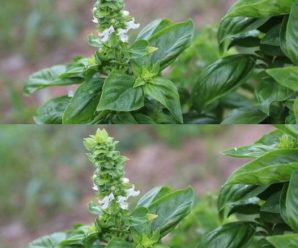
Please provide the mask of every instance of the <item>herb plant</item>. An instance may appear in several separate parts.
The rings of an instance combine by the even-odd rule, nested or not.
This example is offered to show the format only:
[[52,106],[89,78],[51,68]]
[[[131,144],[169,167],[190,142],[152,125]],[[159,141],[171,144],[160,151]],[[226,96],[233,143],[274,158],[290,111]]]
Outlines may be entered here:
[[89,44],[97,49],[95,55],[89,58],[76,58],[70,63],[66,65],[59,65],[34,73],[26,82],[24,90],[27,95],[46,87],[76,84],[80,84],[73,96],[63,96],[52,99],[39,108],[35,117],[36,123],[62,123],[66,124],[83,123],[183,123],[182,112],[178,90],[174,83],[161,74],[190,44],[193,34],[193,25],[191,21],[187,21],[180,23],[173,23],[168,20],[155,20],[147,26],[130,42],[128,34],[129,30],[139,28],[139,24],[135,23],[135,19],[125,10],[123,0],[96,0],[93,10],[93,21],[97,26],[98,34],[89,36]]
[[95,170],[92,180],[93,184],[93,188],[96,192],[97,202],[91,202],[88,207],[90,212],[96,216],[95,224],[89,225],[75,225],[70,231],[56,233],[37,239],[30,244],[28,248],[75,248],[97,248],[101,247],[114,248],[154,248],[168,247],[163,245],[161,239],[173,230],[178,223],[186,216],[190,213],[193,202],[193,192],[191,188],[187,188],[179,191],[173,191],[167,187],[155,187],[141,197],[135,206],[131,206],[128,202],[128,198],[137,196],[141,193],[136,190],[134,185],[128,179],[124,177],[124,164],[127,158],[123,156],[116,149],[116,142],[109,136],[105,130],[98,130],[95,135],[91,136],[84,141],[85,146],[88,151],[88,157],[94,166]]
[[[298,239],[298,156],[298,126],[279,126],[279,129],[275,130],[259,139],[255,144],[225,151],[224,154],[234,157],[245,158],[253,158],[253,160],[247,163],[235,171],[229,178],[222,188],[218,198],[218,207],[219,215],[225,224],[206,235],[205,239],[198,247],[214,248],[212,247],[233,248],[245,247],[252,248],[258,247],[271,248],[292,248],[297,247]],[[227,218],[232,215],[236,216],[237,220],[232,222]]]
[[[220,50],[224,57],[207,67],[200,76],[192,93],[193,106],[198,113],[215,116],[218,121],[227,124],[260,123],[293,124],[297,122],[298,112],[297,88],[298,82],[298,0],[238,0],[231,8],[220,24],[218,31],[218,41]],[[232,55],[225,56],[228,50]]]

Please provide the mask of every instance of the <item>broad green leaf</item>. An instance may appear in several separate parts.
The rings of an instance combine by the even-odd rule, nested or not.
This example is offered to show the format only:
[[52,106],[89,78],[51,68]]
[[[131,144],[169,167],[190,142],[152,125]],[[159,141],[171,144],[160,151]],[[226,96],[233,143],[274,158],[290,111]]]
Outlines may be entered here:
[[61,232],[60,233],[56,233],[46,236],[40,238],[36,240],[29,244],[28,248],[51,248],[55,247],[56,248],[60,248],[59,243],[65,239],[66,238],[66,234]]
[[274,149],[277,149],[280,141],[280,138],[285,135],[282,131],[278,130],[275,130],[261,137],[255,144],[231,149],[226,150],[222,152],[224,155],[233,157],[246,158],[257,158]]
[[298,66],[289,66],[287,67],[279,68],[275,68],[266,70],[267,74],[271,76],[276,82],[283,86],[295,91],[298,91]]
[[268,18],[263,18],[259,19],[259,18],[236,17],[235,17],[231,17],[233,18],[224,18],[220,24],[220,26],[218,32],[218,41],[220,48],[222,52],[226,51],[230,46],[232,44],[237,44],[237,40],[238,41],[252,37],[257,38],[259,37],[260,33],[257,29],[261,26],[268,21]]
[[298,168],[298,149],[280,149],[278,150],[274,150],[244,165],[235,171],[228,179],[227,184],[245,184],[264,185],[289,181],[291,175],[293,171]]
[[260,47],[261,53],[262,51],[265,55],[274,56],[279,56],[283,57],[285,56],[281,48],[281,44],[280,35],[282,26],[281,23],[278,24],[270,28],[265,35],[261,41]]
[[281,137],[284,136],[284,132],[281,130],[280,130],[277,129],[272,131],[267,134],[264,135],[254,143],[258,144],[262,144],[270,146],[272,146],[276,147],[279,142]]
[[275,1],[269,0],[238,0],[230,9],[227,15],[229,17],[241,16],[250,17],[267,17],[287,14],[289,13],[291,8],[292,2],[292,0],[273,0]]
[[244,83],[250,73],[254,67],[255,63],[255,57],[250,55],[232,55],[224,58],[214,63],[206,68],[200,76],[193,90],[192,97],[192,101],[194,106],[198,111],[202,111],[207,106],[216,100],[240,86],[243,82]]
[[65,73],[67,72],[67,66],[65,65],[58,65],[42,70],[33,74],[26,80],[24,88],[24,94],[29,95],[36,91],[47,87],[58,86],[77,84],[81,83],[84,79],[74,78],[61,78],[60,76]]
[[160,187],[155,187],[142,196],[139,200],[136,207],[144,207],[148,208],[152,203],[158,200],[162,197],[172,192],[169,187],[164,187],[158,186]]
[[249,243],[252,242],[255,232],[255,227],[252,223],[248,222],[235,222],[227,224],[222,226],[207,234],[203,241],[202,247],[215,248],[220,248],[218,247],[227,248],[244,248],[248,247]]
[[255,158],[259,157],[267,152],[272,150],[274,148],[271,146],[260,144],[253,144],[255,145],[250,145],[237,148],[235,146],[235,148],[223,151],[222,153],[227,156],[242,158]]
[[115,238],[111,240],[108,244],[106,248],[131,248],[133,247],[131,243],[129,243],[126,241],[119,239]]
[[173,24],[172,23],[170,20],[166,19],[157,19],[159,20],[154,20],[154,21],[150,23],[146,26],[144,28],[138,35],[136,39],[136,41],[141,40],[149,40],[154,34],[167,27]]
[[65,110],[69,104],[71,100],[71,97],[65,96],[61,96],[63,97],[58,97],[50,100],[40,107],[38,109],[35,116],[34,117],[34,121],[38,124],[62,124],[62,117],[63,115]]
[[95,78],[91,80],[83,83],[76,91],[70,103],[66,109],[63,116],[63,124],[77,124],[86,123],[90,122],[93,118],[100,98],[101,93],[101,89],[103,84],[102,80],[98,78]]
[[260,217],[268,223],[277,224],[277,223],[282,224],[284,224],[284,221],[281,216],[280,200],[281,196],[281,191],[276,191],[270,195],[263,206],[262,206],[260,210]]
[[267,114],[268,116],[270,113],[270,107],[273,102],[280,102],[285,101],[293,95],[293,92],[289,89],[280,85],[270,78],[264,78],[258,85],[255,92],[257,100],[258,100],[260,110]]
[[109,110],[113,111],[126,112],[133,111],[142,108],[144,105],[144,95],[143,91],[141,87],[134,88],[134,78],[128,75],[121,72],[112,72],[105,81],[104,83],[102,92],[99,104],[97,108],[98,111]]
[[272,236],[265,238],[276,248],[297,248],[298,240],[298,234],[284,234],[282,235],[278,235]]
[[232,208],[242,206],[256,204],[259,200],[257,197],[259,194],[266,190],[267,187],[263,187],[252,185],[236,184],[234,185],[224,185],[221,189],[218,199],[217,203],[219,214],[222,219],[229,215],[230,212]]
[[285,41],[286,41],[286,49],[287,55],[291,60],[294,64],[298,65],[298,1],[294,0],[292,6],[290,14],[287,25]]
[[149,212],[159,216],[153,221],[152,226],[153,230],[160,230],[161,235],[164,236],[169,232],[186,216],[191,212],[193,201],[193,192],[191,188],[189,188],[182,190],[178,191],[168,194],[152,203],[149,208]]
[[178,55],[184,51],[191,43],[193,35],[193,28],[194,30],[193,24],[190,20],[185,22],[171,25],[155,33],[149,40],[150,45],[159,49],[152,55],[152,62],[153,64],[157,63],[161,65],[161,68],[164,68],[169,65],[172,61],[176,59]]
[[181,109],[180,100],[177,88],[176,87],[173,82],[165,78],[158,78],[160,77],[153,79],[152,82],[146,84],[144,88],[145,93],[146,95],[151,97],[160,103],[166,108],[167,108],[179,123],[183,123],[182,111]]
[[263,112],[259,110],[256,108],[242,108],[234,110],[228,114],[222,123],[223,124],[258,124],[265,120],[267,117],[267,115]]
[[292,174],[290,180],[288,188],[286,197],[285,214],[287,223],[297,232],[298,230],[298,170],[294,170]]

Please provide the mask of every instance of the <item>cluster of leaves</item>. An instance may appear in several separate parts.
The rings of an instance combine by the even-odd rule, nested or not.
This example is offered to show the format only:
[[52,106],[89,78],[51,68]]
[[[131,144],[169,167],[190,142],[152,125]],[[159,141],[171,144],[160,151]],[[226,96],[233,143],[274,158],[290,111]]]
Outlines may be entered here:
[[[298,126],[278,126],[278,129],[273,131],[259,139],[255,144],[225,151],[225,154],[233,157],[246,158],[254,158],[254,159],[236,170],[229,178],[222,188],[218,198],[218,210],[220,216],[226,223],[208,234],[202,243],[200,247],[221,247],[226,248],[251,247],[278,248],[282,247],[287,248],[297,247],[298,239],[298,200],[297,196],[298,192]],[[232,222],[225,220],[231,215],[237,216],[237,220]]]
[[297,29],[298,21],[298,0],[238,0],[231,8],[220,24],[218,32],[218,40],[220,51],[224,54],[233,47],[238,49],[238,54],[224,57],[208,67],[201,75],[193,91],[193,104],[198,112],[215,115],[218,121],[227,124],[258,123],[283,123],[292,124],[296,123],[298,115],[297,109],[298,105],[297,95],[298,69],[298,33]]
[[[180,221],[190,213],[193,203],[193,192],[191,188],[174,191],[167,187],[155,187],[141,197],[135,206],[129,209],[127,204],[121,206],[119,199],[123,199],[125,191],[125,187],[128,183],[122,183],[123,175],[123,163],[125,159],[114,148],[116,143],[103,132],[99,132],[84,142],[89,152],[89,157],[96,169],[93,179],[94,187],[101,199],[99,205],[93,203],[89,204],[89,211],[97,216],[94,224],[90,225],[75,225],[70,231],[57,233],[37,239],[30,244],[28,248],[98,248],[102,247],[113,248],[165,248],[169,246],[163,245],[161,239],[172,231]],[[112,195],[111,199],[106,199],[109,198],[108,194]]]

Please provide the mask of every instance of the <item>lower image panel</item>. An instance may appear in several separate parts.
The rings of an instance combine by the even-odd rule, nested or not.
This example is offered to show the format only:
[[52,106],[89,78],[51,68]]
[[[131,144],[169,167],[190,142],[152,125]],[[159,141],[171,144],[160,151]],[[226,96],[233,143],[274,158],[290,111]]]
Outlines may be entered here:
[[233,248],[252,247],[298,247],[298,126],[241,125],[235,126],[213,125],[191,125],[177,126],[173,125],[153,126],[136,125],[126,126],[67,126],[3,125],[0,130],[0,241],[1,247],[12,248],[74,248],[116,248],[208,247]]

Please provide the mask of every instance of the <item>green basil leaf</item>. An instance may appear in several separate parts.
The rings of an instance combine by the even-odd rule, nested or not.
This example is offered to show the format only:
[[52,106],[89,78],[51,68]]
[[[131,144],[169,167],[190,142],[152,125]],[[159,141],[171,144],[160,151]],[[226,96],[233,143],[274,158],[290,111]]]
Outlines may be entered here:
[[234,110],[226,117],[222,123],[223,124],[256,124],[260,123],[266,119],[267,117],[267,115],[263,112],[257,109],[258,108],[254,108],[248,107],[250,108],[242,108]]
[[38,109],[35,116],[34,117],[34,121],[38,124],[62,124],[62,117],[64,113],[65,110],[69,104],[71,100],[71,97],[65,96],[61,96],[63,97],[58,97],[50,100],[40,107]]
[[268,31],[261,41],[260,46],[260,50],[265,54],[271,56],[278,56],[283,57],[285,56],[281,48],[281,42],[280,35],[282,27],[282,24],[279,23],[268,30]]
[[250,55],[232,55],[224,58],[214,63],[206,68],[200,76],[195,85],[192,95],[192,101],[196,110],[201,111],[208,105],[241,85],[247,78],[249,74],[253,69],[255,64],[255,57]]
[[192,21],[188,21],[180,23],[171,25],[163,29],[152,36],[149,40],[150,45],[159,49],[152,55],[152,63],[155,64],[157,63],[161,65],[161,68],[165,68],[177,58],[177,56],[181,54],[186,48],[190,46],[193,35],[193,31],[194,29]]
[[286,53],[287,55],[291,60],[294,64],[298,65],[298,1],[293,1],[293,2],[289,18],[287,24],[285,40],[286,42]]
[[230,9],[227,15],[229,17],[241,16],[250,17],[267,17],[287,14],[289,13],[291,8],[292,2],[292,0],[274,0],[276,1],[268,0],[238,0]]
[[182,190],[178,191],[168,194],[153,202],[148,209],[149,209],[149,212],[158,216],[153,222],[152,225],[153,230],[160,230],[161,235],[164,236],[169,232],[186,216],[191,212],[193,201],[193,192],[191,188],[189,188]]
[[103,87],[102,93],[99,104],[97,108],[98,111],[109,110],[113,111],[126,112],[137,110],[144,106],[144,95],[143,91],[141,87],[134,88],[134,78],[126,74],[119,72],[112,72],[105,81]]
[[245,184],[264,185],[289,181],[291,175],[294,169],[298,169],[298,149],[277,149],[269,152],[253,161],[248,163],[244,165],[238,169],[231,175],[227,181],[227,184]]
[[262,206],[260,210],[260,217],[268,223],[277,224],[283,224],[285,223],[281,216],[280,200],[282,191],[279,191],[272,193],[266,201],[264,205]]
[[223,151],[223,154],[227,156],[235,157],[240,158],[255,158],[259,157],[267,152],[272,150],[274,148],[271,146],[260,144],[253,144],[255,145],[250,145],[232,149],[227,150]]
[[157,19],[159,20],[155,20],[147,25],[138,35],[136,39],[136,41],[141,40],[148,40],[155,34],[161,30],[171,25],[172,23],[170,20],[166,19]]
[[120,239],[114,238],[108,243],[108,244],[106,248],[131,248],[133,247],[131,243],[129,243],[126,241]]
[[257,158],[263,155],[268,152],[278,148],[278,143],[280,142],[280,138],[285,135],[282,131],[278,130],[274,130],[260,138],[255,144],[236,148],[226,150],[222,152],[224,155],[233,157],[244,158]]
[[180,100],[177,88],[176,87],[173,82],[165,78],[158,78],[153,78],[152,82],[146,84],[144,88],[145,93],[146,95],[151,97],[162,104],[165,108],[167,108],[179,123],[183,123],[182,111],[181,109]]
[[297,247],[298,239],[298,234],[282,234],[284,235],[278,235],[272,236],[265,238],[276,248],[295,248]]
[[152,204],[153,203],[161,198],[166,195],[173,192],[168,187],[164,187],[158,186],[160,187],[155,187],[142,196],[139,200],[136,207],[143,207],[147,208],[151,206]]
[[256,198],[258,195],[266,190],[267,187],[262,187],[253,185],[235,184],[233,185],[225,185],[222,187],[218,198],[217,205],[220,217],[223,219],[229,215],[231,210],[235,207],[243,206],[251,204],[254,204],[260,200]]
[[25,83],[24,90],[25,95],[29,95],[36,91],[47,87],[58,86],[77,84],[81,83],[84,80],[80,78],[61,78],[60,76],[67,72],[67,66],[63,65],[58,65],[39,71],[33,74],[27,79]]
[[28,248],[50,248],[55,247],[59,248],[60,247],[59,244],[60,242],[66,239],[66,234],[61,232],[60,233],[56,233],[46,236],[40,238],[36,240],[31,243],[30,243]]
[[248,222],[234,222],[232,223],[226,224],[222,226],[207,234],[206,238],[204,238],[202,247],[215,248],[221,247],[228,248],[239,248],[239,247],[243,248],[248,247],[249,243],[252,242],[255,232],[255,227],[252,223]]
[[257,100],[258,100],[260,110],[262,111],[268,115],[270,114],[270,107],[273,102],[280,102],[285,101],[290,98],[293,94],[293,92],[289,89],[280,85],[270,78],[264,78],[258,85],[255,92]]
[[103,84],[102,80],[98,78],[95,78],[91,80],[83,83],[76,91],[70,103],[66,109],[63,116],[63,124],[77,124],[86,123],[90,122],[93,118],[100,98],[101,93],[101,89]]
[[266,73],[272,77],[276,82],[283,86],[295,91],[298,91],[298,66],[289,66],[287,67],[279,68],[275,68],[266,70]]
[[285,206],[285,214],[287,223],[297,232],[298,230],[298,182],[298,170],[296,170],[292,173],[287,191]]
[[230,46],[232,43],[237,44],[239,40],[248,39],[246,38],[253,37],[258,38],[261,32],[257,30],[257,29],[268,21],[268,18],[263,18],[259,19],[259,18],[236,17],[231,17],[233,18],[224,18],[220,24],[218,32],[218,41],[220,49],[223,52],[227,50]]

